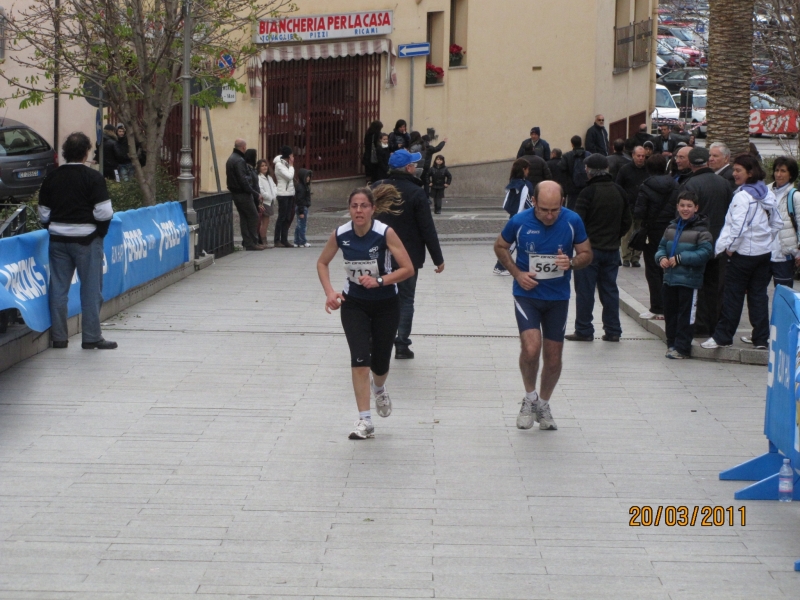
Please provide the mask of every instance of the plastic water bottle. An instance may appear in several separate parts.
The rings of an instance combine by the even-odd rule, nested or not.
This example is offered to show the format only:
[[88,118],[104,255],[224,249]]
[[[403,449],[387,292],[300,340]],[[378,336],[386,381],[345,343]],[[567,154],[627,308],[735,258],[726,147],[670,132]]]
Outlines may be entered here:
[[779,472],[779,500],[782,502],[791,502],[793,495],[793,470],[791,466],[789,458],[784,458],[782,467]]

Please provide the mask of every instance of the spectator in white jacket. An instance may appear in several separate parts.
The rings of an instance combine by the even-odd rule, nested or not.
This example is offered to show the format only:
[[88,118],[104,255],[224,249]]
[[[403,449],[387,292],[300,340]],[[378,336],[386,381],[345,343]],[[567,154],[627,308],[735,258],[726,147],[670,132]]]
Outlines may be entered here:
[[293,219],[295,191],[294,184],[294,158],[292,148],[288,146],[282,146],[279,155],[275,157],[274,161],[277,184],[278,217],[276,222],[274,236],[274,244],[276,248],[281,247],[292,248],[293,246],[288,240],[288,230]]
[[728,258],[721,316],[712,337],[700,345],[704,348],[712,349],[731,345],[739,324],[746,294],[750,321],[753,328],[752,343],[756,349],[766,349],[769,339],[769,313],[767,289],[771,276],[770,264],[776,236],[784,227],[774,194],[764,184],[765,173],[756,158],[750,155],[740,155],[733,162],[733,172],[737,189],[727,213],[724,226],[716,243],[716,255],[726,253]]
[[775,286],[782,285],[792,288],[794,279],[795,266],[800,264],[800,251],[798,247],[797,203],[800,199],[794,186],[798,176],[798,163],[793,157],[782,156],[776,158],[773,164],[773,182],[768,187],[776,197],[778,207],[783,223],[783,227],[779,232],[775,239],[771,264],[771,272],[773,280]]
[[274,216],[274,204],[277,198],[277,188],[271,166],[266,159],[261,159],[257,162],[256,169],[258,174],[259,188],[262,197],[262,201],[261,209],[259,213],[260,218],[259,227],[259,238],[266,244],[268,228],[271,216]]

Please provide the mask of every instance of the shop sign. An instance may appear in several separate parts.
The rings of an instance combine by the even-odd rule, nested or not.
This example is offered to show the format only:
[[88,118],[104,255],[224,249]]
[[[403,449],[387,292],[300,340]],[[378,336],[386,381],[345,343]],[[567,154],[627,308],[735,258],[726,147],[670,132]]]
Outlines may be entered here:
[[254,43],[258,44],[299,41],[312,41],[347,38],[354,38],[390,34],[393,30],[393,11],[372,11],[364,12],[322,15],[293,16],[260,20],[255,24]]

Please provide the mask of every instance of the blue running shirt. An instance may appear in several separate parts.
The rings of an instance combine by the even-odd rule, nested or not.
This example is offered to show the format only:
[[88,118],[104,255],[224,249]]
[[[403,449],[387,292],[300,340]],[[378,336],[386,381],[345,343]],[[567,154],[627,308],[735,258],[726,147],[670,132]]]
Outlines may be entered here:
[[[548,301],[568,300],[570,296],[571,269],[565,273],[556,270],[553,263],[553,257],[558,254],[559,245],[564,254],[571,258],[574,254],[574,245],[585,242],[588,238],[582,219],[574,212],[566,208],[562,208],[556,221],[550,226],[546,226],[536,218],[534,209],[528,209],[514,216],[508,221],[501,234],[502,238],[509,244],[516,242],[517,247],[516,266],[524,272],[537,272],[538,285],[529,291],[524,290],[515,279],[513,286],[513,295]],[[535,263],[531,270],[531,255]]]
[[338,247],[342,250],[345,266],[346,276],[343,290],[344,294],[363,300],[376,300],[394,297],[397,293],[397,286],[392,284],[370,289],[364,287],[357,282],[360,275],[369,274],[374,277],[383,276],[392,273],[391,254],[386,242],[386,235],[387,225],[377,220],[373,220],[372,227],[363,237],[359,237],[354,230],[352,220],[336,229],[336,239]]

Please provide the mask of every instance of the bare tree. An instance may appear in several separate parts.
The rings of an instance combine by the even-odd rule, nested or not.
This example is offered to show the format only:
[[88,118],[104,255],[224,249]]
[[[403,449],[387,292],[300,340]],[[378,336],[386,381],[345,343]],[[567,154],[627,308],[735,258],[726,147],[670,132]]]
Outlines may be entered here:
[[723,141],[734,153],[747,152],[749,143],[750,90],[753,54],[753,19],[755,0],[711,0],[709,4],[708,109],[708,142]]
[[[181,97],[181,77],[183,73],[184,9],[189,5],[195,26],[191,36],[192,52],[191,75],[201,81],[227,84],[243,92],[244,85],[231,78],[228,67],[219,65],[221,56],[230,55],[237,65],[257,51],[250,37],[252,24],[259,19],[277,16],[297,9],[290,0],[102,0],[30,0],[23,9],[9,11],[7,33],[12,45],[7,59],[26,68],[30,74],[21,79],[10,76],[0,68],[0,76],[11,84],[12,93],[4,101],[18,99],[23,108],[57,95],[90,96],[83,86],[86,81],[99,82],[104,90],[104,100],[128,130],[129,152],[146,204],[155,203],[155,174],[168,116]],[[212,104],[218,101],[213,91],[201,92],[201,101]],[[138,158],[137,143],[150,158],[143,167]]]

